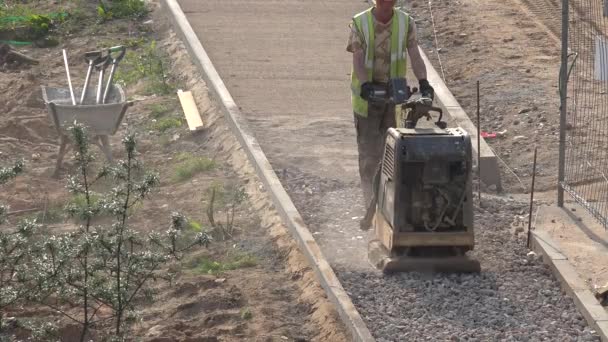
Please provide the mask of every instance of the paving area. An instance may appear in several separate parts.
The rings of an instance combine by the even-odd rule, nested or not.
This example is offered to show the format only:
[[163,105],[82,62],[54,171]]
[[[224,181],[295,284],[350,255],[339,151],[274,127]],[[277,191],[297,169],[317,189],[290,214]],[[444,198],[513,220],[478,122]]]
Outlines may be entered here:
[[524,215],[526,203],[504,196],[487,199],[481,208],[476,208],[477,249],[474,254],[482,263],[482,275],[421,278],[415,275],[384,277],[371,269],[366,260],[366,235],[357,229],[361,212],[356,155],[349,102],[348,83],[351,56],[344,51],[349,17],[365,8],[365,3],[343,0],[334,2],[260,1],[253,3],[241,1],[180,1],[181,6],[232,95],[249,121],[256,136],[271,163],[375,337],[384,341],[400,340],[404,335],[411,339],[466,340],[597,340],[598,336],[587,325],[571,299],[562,295],[559,284],[539,259],[526,257],[525,238],[512,236],[511,224],[516,215]]

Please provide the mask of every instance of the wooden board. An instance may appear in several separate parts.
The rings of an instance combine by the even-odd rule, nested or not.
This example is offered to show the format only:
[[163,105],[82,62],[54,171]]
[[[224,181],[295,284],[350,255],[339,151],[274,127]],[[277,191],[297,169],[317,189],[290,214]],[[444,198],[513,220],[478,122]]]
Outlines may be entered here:
[[204,128],[203,122],[201,118],[197,107],[192,94],[190,90],[185,92],[180,89],[177,93],[182,107],[189,127],[190,131],[196,131]]

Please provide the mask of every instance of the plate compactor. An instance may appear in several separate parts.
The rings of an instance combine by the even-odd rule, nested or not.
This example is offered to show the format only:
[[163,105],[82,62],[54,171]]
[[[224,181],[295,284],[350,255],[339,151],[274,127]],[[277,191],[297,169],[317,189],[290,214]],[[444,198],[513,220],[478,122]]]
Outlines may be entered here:
[[[375,235],[369,244],[368,256],[371,263],[386,273],[414,271],[421,272],[480,272],[480,263],[465,254],[474,248],[472,180],[472,156],[470,136],[461,128],[447,128],[446,122],[442,121],[442,109],[432,106],[432,98],[417,96],[412,96],[404,80],[391,80],[387,90],[379,89],[371,93],[370,101],[384,101],[398,106],[397,110],[401,110],[398,127],[389,129],[385,137],[384,155],[374,181],[374,207],[372,223]],[[419,118],[431,119],[430,112],[437,112],[440,116],[432,128],[416,128]]]

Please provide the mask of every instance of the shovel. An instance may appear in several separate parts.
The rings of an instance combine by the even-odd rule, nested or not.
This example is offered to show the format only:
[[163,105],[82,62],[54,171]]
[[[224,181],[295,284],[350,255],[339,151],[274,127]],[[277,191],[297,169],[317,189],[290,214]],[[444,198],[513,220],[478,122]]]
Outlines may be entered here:
[[102,99],[102,89],[104,78],[104,76],[105,70],[110,63],[110,55],[105,55],[107,56],[101,57],[101,61],[97,64],[96,64],[94,69],[99,70],[99,74],[98,87],[96,97],[96,104],[100,104]]
[[83,104],[87,92],[87,88],[90,80],[90,77],[93,67],[101,62],[102,62],[102,51],[91,51],[84,54],[85,61],[87,61],[88,67],[83,89],[81,95],[80,104]]
[[108,49],[108,59],[112,66],[108,80],[104,91],[102,103],[106,103],[107,98],[116,68],[118,64],[123,58],[126,52],[126,47],[122,46],[116,46]]

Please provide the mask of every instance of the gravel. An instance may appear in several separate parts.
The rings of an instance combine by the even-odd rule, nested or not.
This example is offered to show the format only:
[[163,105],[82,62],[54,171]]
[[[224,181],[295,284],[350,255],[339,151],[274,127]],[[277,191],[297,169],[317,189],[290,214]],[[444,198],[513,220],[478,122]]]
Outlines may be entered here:
[[360,190],[352,184],[324,180],[293,170],[282,173],[282,180],[310,229],[321,233],[315,236],[343,285],[377,341],[600,341],[596,332],[589,328],[582,315],[578,313],[572,299],[565,295],[549,269],[538,256],[530,253],[526,246],[525,234],[515,235],[511,225],[515,218],[526,214],[528,204],[501,197],[484,195],[482,208],[475,207],[476,247],[470,255],[481,262],[482,272],[478,274],[433,275],[414,273],[403,273],[387,276],[370,267],[365,261],[366,251],[360,242],[351,249],[345,247],[353,243],[352,237],[363,234],[352,219],[353,208],[359,209]]

